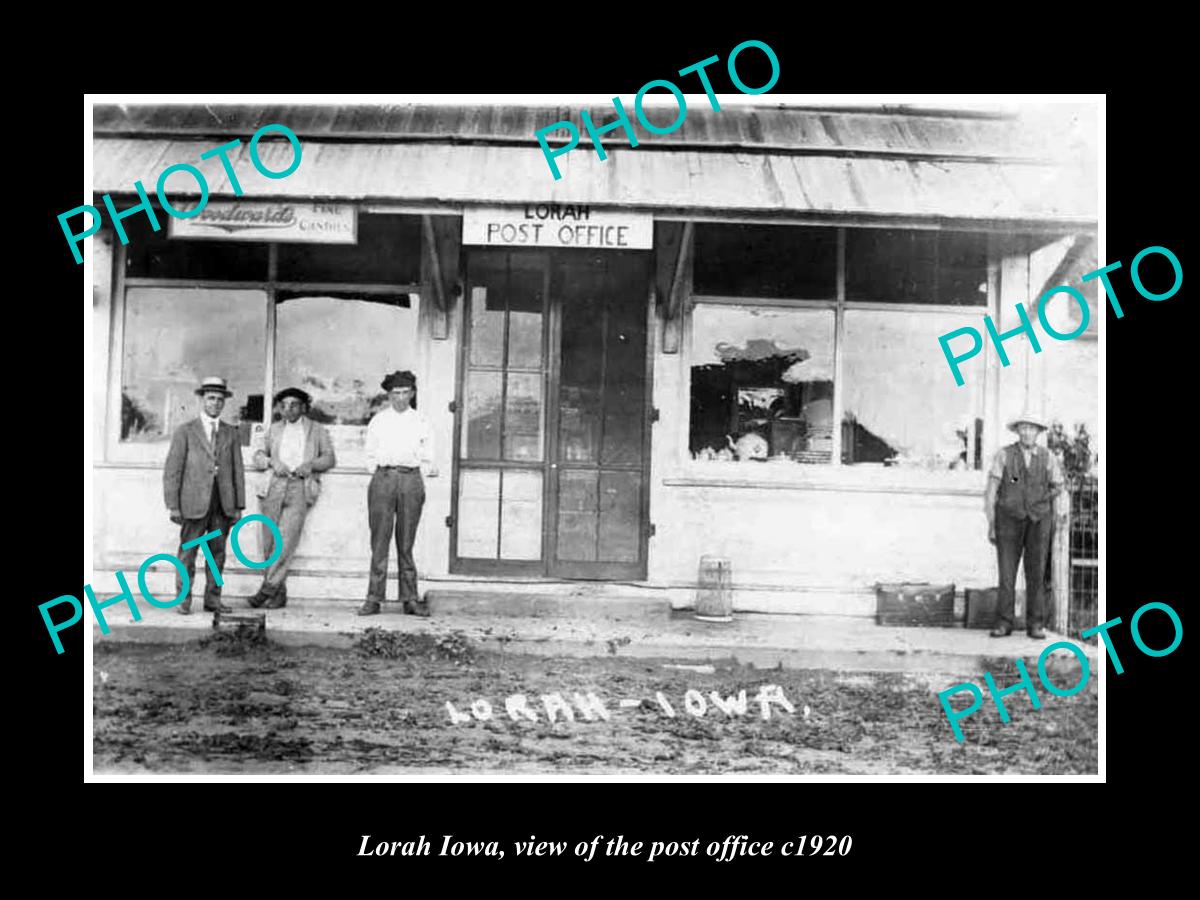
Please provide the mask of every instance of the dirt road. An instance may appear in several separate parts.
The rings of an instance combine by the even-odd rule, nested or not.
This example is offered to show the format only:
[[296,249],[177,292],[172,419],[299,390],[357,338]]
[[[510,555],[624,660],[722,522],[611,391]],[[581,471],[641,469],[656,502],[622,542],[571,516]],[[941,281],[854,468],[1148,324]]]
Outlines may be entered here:
[[[182,645],[96,643],[94,657],[94,764],[96,772],[350,773],[767,774],[850,773],[875,774],[1092,774],[1097,766],[1097,698],[1094,678],[1085,691],[1068,699],[1043,695],[1043,709],[1033,711],[1024,695],[1011,695],[1011,723],[1003,725],[989,700],[982,711],[962,721],[966,743],[956,743],[933,687],[921,676],[898,673],[843,673],[819,670],[759,670],[732,662],[714,667],[665,667],[671,661],[618,658],[561,659],[480,652],[459,635],[407,634],[370,630],[353,651],[250,643],[224,635]],[[993,673],[1012,662],[997,660]]]

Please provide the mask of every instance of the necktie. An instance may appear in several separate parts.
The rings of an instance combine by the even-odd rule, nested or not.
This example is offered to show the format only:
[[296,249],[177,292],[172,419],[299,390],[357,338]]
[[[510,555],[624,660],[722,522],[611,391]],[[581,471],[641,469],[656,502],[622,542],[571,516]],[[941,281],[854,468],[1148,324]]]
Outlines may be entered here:
[[215,442],[217,427],[216,422],[210,424],[209,434],[209,438],[210,446],[215,450]]

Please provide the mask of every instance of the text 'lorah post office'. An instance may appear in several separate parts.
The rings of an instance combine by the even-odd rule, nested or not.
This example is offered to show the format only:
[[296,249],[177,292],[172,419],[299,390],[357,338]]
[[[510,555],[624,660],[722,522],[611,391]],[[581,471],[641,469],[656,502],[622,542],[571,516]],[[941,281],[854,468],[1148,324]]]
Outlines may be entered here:
[[583,204],[540,203],[514,207],[484,207],[464,210],[462,244],[469,246],[513,246],[625,250],[630,249],[651,249],[653,245],[653,215],[622,210],[599,210]]

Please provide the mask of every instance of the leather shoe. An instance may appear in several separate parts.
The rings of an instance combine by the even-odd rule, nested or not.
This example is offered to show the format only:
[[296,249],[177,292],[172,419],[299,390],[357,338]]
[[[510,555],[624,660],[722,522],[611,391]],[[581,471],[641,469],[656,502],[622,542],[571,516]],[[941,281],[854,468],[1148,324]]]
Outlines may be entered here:
[[181,603],[176,609],[177,613],[183,615],[189,615],[192,613],[191,602],[192,601],[188,600]]
[[991,630],[990,637],[999,638],[1010,636],[1012,632],[1012,627],[997,626]]
[[248,605],[252,608],[258,608],[264,605],[268,599],[267,597],[260,588],[254,595],[247,599]]
[[220,601],[216,607],[205,605],[203,610],[206,612],[217,612],[228,613],[233,612],[233,608]]
[[286,589],[281,587],[272,595],[267,598],[263,608],[268,609],[276,609],[285,608],[287,601]]
[[405,614],[413,615],[421,617],[429,617],[430,613],[428,605],[426,601],[406,601],[403,605],[403,609]]
[[1035,627],[1027,632],[1029,638],[1037,640],[1044,640],[1046,637],[1045,631],[1040,627]]
[[367,600],[360,608],[357,613],[358,616],[362,616],[375,615],[380,613],[380,605],[377,601]]

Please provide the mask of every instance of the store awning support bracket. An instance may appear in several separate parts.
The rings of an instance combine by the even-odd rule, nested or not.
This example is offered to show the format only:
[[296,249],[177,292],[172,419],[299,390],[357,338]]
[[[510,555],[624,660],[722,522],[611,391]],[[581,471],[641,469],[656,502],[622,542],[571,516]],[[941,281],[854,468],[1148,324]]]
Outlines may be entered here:
[[1079,268],[1084,260],[1090,261],[1096,259],[1096,240],[1097,236],[1095,232],[1088,231],[1076,234],[1054,271],[1046,280],[1037,293],[1029,295],[1039,298],[1052,288],[1069,283],[1072,279],[1074,271]]
[[688,267],[694,239],[694,222],[688,221],[683,224],[682,231],[675,229],[666,233],[663,250],[667,264],[674,263],[669,288],[664,292],[667,302],[664,319],[663,350],[665,354],[678,353],[681,339],[682,326],[689,289]]
[[431,321],[431,334],[434,339],[443,340],[449,336],[449,316],[452,299],[458,296],[459,241],[453,231],[459,220],[455,217],[434,217],[428,214],[422,214],[424,282],[428,285],[433,303],[433,313]]

